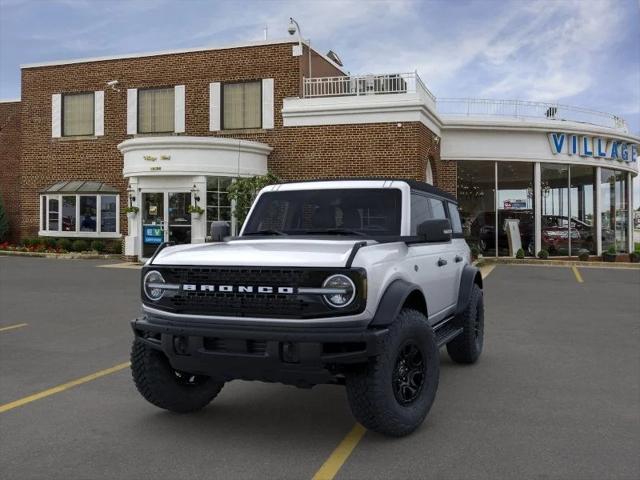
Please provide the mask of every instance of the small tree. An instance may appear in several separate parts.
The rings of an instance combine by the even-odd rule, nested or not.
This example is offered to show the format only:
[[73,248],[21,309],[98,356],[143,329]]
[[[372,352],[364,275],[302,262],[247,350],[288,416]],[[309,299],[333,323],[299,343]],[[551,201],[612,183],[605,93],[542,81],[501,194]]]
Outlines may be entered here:
[[9,223],[7,213],[5,212],[3,199],[0,193],[0,242],[8,240],[9,234]]
[[242,225],[255,198],[260,190],[266,186],[273,184],[278,183],[279,179],[274,175],[270,173],[262,176],[239,178],[229,186],[228,193],[229,198],[236,203],[233,212],[239,225]]

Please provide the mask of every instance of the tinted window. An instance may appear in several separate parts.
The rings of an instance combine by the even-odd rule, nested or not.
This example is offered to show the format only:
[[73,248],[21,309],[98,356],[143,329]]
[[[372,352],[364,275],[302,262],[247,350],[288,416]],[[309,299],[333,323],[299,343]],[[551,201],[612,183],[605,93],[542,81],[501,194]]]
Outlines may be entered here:
[[423,195],[415,194],[411,194],[411,228],[410,235],[417,235],[417,226],[430,218],[430,211],[429,198]]
[[292,235],[297,235],[331,233],[338,234],[354,231],[371,236],[395,236],[400,234],[401,213],[401,191],[396,189],[332,189],[328,190],[311,190],[270,192],[262,195],[246,225],[243,235],[255,234],[261,231],[275,230]]
[[445,211],[444,202],[440,200],[429,198],[429,202],[431,211],[430,219],[446,219],[447,217]]
[[456,205],[452,203],[448,203],[450,217],[453,233],[459,234],[463,232],[462,227],[460,216],[458,209]]

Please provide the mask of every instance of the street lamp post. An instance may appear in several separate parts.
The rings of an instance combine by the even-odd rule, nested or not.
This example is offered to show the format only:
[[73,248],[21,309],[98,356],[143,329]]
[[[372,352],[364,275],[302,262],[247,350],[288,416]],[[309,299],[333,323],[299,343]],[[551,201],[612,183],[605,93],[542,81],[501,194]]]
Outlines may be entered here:
[[[288,33],[291,35],[298,34],[298,44],[300,51],[301,56],[303,52],[303,42],[301,34],[301,30],[299,25],[297,21],[290,16],[290,22],[288,28]],[[311,51],[310,46],[311,40],[309,39],[307,40],[308,52],[308,75],[310,79],[312,76],[312,72]],[[304,78],[303,80],[302,87],[304,96]]]

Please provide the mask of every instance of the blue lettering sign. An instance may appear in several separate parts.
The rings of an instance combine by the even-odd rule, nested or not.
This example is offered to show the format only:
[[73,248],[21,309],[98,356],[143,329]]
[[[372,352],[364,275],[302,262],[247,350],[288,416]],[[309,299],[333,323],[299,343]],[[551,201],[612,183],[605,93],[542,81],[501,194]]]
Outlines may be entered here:
[[562,152],[566,135],[563,133],[552,133],[550,135],[552,150],[552,154],[557,154]]
[[636,144],[632,144],[634,145],[631,145],[631,162],[637,162],[638,152],[638,148]]
[[629,157],[628,152],[628,146],[626,143],[622,143],[621,146],[621,159],[626,162],[626,160],[627,162]]
[[578,153],[578,136],[576,135],[571,135],[571,142],[569,148],[569,154],[572,155],[577,155]]
[[145,244],[161,244],[164,237],[164,233],[162,227],[152,225],[148,226],[146,224],[143,228],[143,236]]
[[583,136],[581,139],[581,148],[580,155],[583,156],[593,156],[593,152],[591,142],[591,138],[587,136]]
[[604,139],[602,138],[597,138],[596,141],[595,156],[600,157],[605,157],[607,153],[606,150],[606,143]]

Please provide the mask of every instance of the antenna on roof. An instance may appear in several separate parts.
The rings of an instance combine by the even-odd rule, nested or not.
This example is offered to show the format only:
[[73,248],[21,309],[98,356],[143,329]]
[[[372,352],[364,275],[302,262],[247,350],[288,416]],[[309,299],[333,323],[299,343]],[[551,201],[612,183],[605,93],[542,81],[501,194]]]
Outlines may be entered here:
[[264,40],[267,41],[268,39],[268,25],[265,25],[264,28]]
[[326,55],[327,57],[339,66],[341,67],[344,65],[343,64],[339,56],[332,50],[330,50]]

